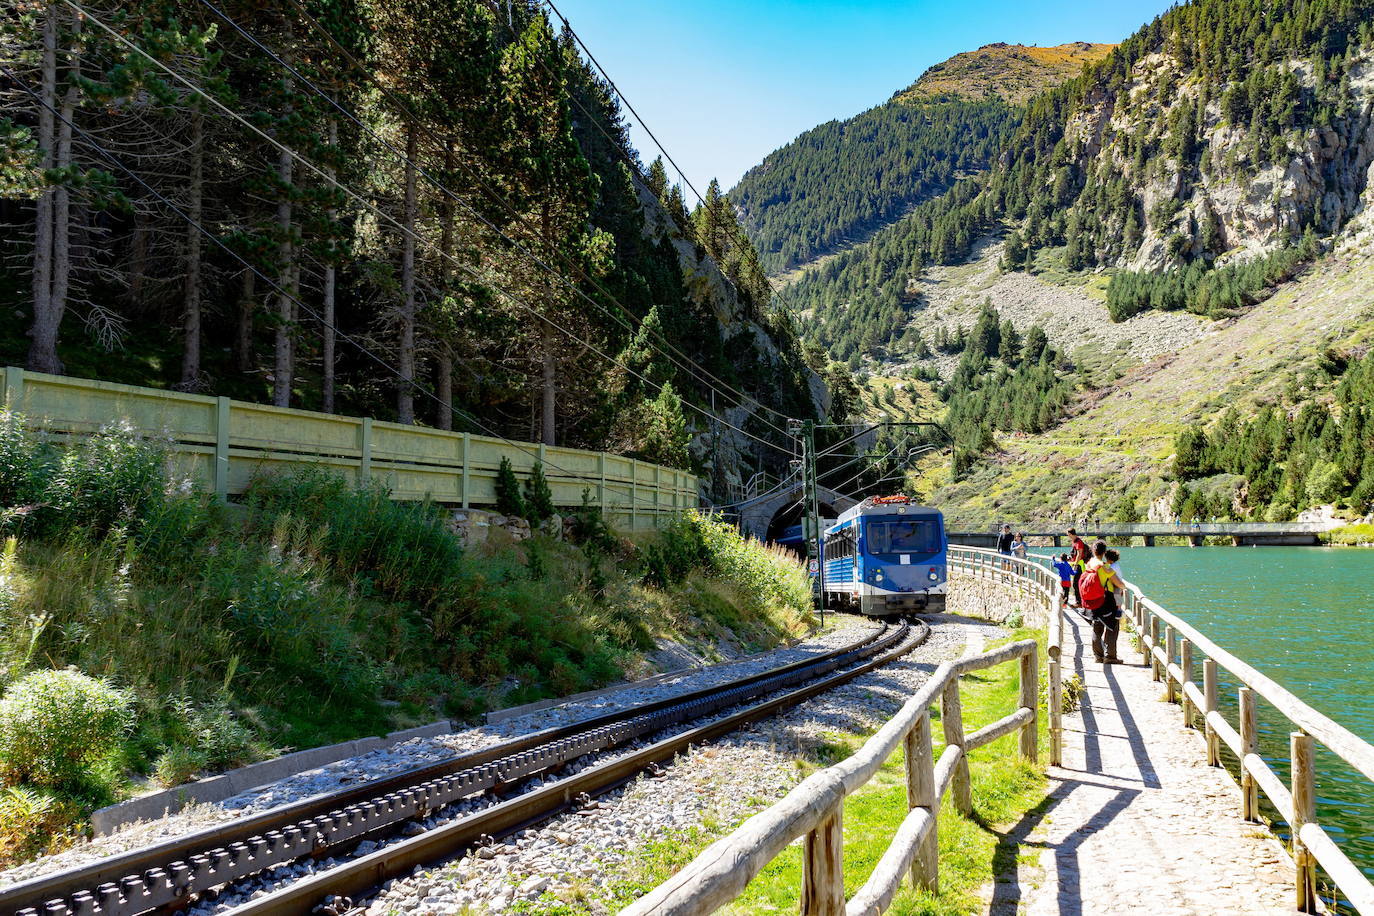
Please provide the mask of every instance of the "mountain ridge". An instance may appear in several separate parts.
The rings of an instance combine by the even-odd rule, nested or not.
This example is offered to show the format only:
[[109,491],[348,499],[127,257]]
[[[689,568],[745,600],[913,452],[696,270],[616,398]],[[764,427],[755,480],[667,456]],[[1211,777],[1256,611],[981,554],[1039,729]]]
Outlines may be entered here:
[[1117,44],[1076,41],[1053,46],[1036,46],[998,42],[985,45],[972,51],[962,52],[930,67],[910,86],[894,94],[893,99],[910,103],[944,95],[958,95],[976,99],[993,93],[1018,106],[1023,105],[1034,95],[1078,74],[1084,66],[1097,63],[1115,48]]

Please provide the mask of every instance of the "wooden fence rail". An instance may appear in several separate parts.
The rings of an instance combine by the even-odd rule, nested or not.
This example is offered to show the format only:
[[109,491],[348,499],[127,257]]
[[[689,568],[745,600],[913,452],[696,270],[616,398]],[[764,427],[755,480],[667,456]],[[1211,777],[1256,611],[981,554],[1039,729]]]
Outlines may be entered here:
[[[938,816],[941,797],[950,790],[955,808],[965,814],[973,810],[967,753],[1019,729],[1021,755],[1036,760],[1038,681],[1037,644],[1025,639],[976,656],[942,664],[904,706],[849,759],[812,774],[780,801],[747,821],[731,834],[713,844],[666,882],[622,911],[622,916],[680,916],[710,913],[734,900],[765,866],[795,840],[804,840],[804,873],[800,907],[804,916],[875,916],[885,911],[908,873],[914,885],[935,890],[938,882]],[[850,900],[844,896],[842,817],[844,799],[870,780],[900,744],[905,752],[909,812],[868,880]],[[1020,663],[1020,705],[1010,715],[965,736],[959,689],[960,675],[1014,660]],[[929,707],[939,700],[946,745],[938,760],[934,759]]]
[[527,475],[541,461],[557,506],[579,506],[584,489],[614,524],[632,529],[657,527],[675,513],[699,505],[697,477],[687,472],[612,454],[536,444],[516,445],[496,438],[177,392],[31,372],[8,366],[0,375],[0,404],[24,414],[34,427],[61,441],[86,436],[115,421],[125,421],[140,434],[165,440],[179,469],[223,497],[242,492],[255,474],[305,466],[329,468],[360,480],[384,481],[397,500],[425,499],[456,506],[494,505],[496,475],[503,457],[509,460],[518,475]]
[[[1205,636],[1197,629],[1144,595],[1138,586],[1127,581],[1123,610],[1135,627],[1145,658],[1150,662],[1154,680],[1163,683],[1165,700],[1181,705],[1185,726],[1203,729],[1205,757],[1210,765],[1222,766],[1221,746],[1228,748],[1238,761],[1241,790],[1240,815],[1247,821],[1260,822],[1259,795],[1260,791],[1290,826],[1296,870],[1295,905],[1302,912],[1317,912],[1316,870],[1319,865],[1349,904],[1362,914],[1374,916],[1374,885],[1327,833],[1316,818],[1314,739],[1369,780],[1374,780],[1374,747]],[[976,548],[950,548],[950,563],[982,575],[997,575],[1023,580],[1021,587],[1041,589],[1058,584],[1058,576],[1047,568],[1050,557],[1015,558]],[[1263,699],[1296,728],[1290,735],[1290,786],[1286,784],[1258,752],[1257,699]],[[1228,671],[1239,685],[1237,725],[1231,726],[1219,709],[1219,668]],[[1055,604],[1050,632],[1062,632],[1062,609]],[[1057,696],[1055,677],[1058,651],[1051,653],[1051,694]],[[1057,700],[1050,700],[1052,747]],[[1203,679],[1200,687],[1195,678],[1200,661]]]

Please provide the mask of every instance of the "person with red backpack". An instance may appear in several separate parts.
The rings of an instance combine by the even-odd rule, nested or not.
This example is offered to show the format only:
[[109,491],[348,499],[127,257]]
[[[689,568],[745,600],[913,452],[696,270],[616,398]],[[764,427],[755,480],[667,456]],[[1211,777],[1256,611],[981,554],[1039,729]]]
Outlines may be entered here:
[[1119,634],[1121,613],[1115,595],[1116,590],[1124,590],[1124,583],[1117,572],[1107,560],[1107,544],[1098,540],[1092,549],[1093,555],[1078,578],[1081,605],[1091,621],[1093,632],[1092,650],[1096,661],[1103,664],[1119,664],[1123,661],[1117,656],[1117,642]]
[[1071,540],[1070,552],[1067,560],[1077,573],[1072,579],[1073,602],[1071,606],[1082,608],[1081,598],[1079,594],[1079,578],[1091,556],[1088,546],[1073,527],[1067,529],[1067,533]]

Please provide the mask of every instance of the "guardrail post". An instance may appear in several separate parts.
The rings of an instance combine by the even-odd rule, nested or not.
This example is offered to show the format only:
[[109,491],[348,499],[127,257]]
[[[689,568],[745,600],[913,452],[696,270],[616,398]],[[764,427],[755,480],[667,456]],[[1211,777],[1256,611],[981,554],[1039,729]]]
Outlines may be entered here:
[[842,800],[804,839],[804,869],[800,908],[801,916],[844,916],[845,906],[842,868],[843,860],[842,813]]
[[1020,755],[1033,763],[1038,762],[1038,656],[1036,650],[1031,650],[1020,658],[1020,698],[1021,706],[1030,710],[1031,718],[1020,730]]
[[1300,837],[1303,825],[1315,821],[1314,766],[1311,736],[1301,731],[1290,733],[1293,816],[1291,826],[1296,870],[1295,905],[1300,912],[1317,913],[1316,866],[1314,857]]
[[1245,757],[1257,752],[1257,722],[1254,693],[1247,687],[1240,687],[1239,692],[1239,728],[1241,748],[1240,761],[1242,800],[1242,818],[1253,823],[1258,821],[1258,807],[1257,784],[1245,765]]
[[1191,701],[1184,686],[1192,682],[1193,667],[1192,642],[1186,638],[1180,638],[1179,643],[1181,676],[1180,681],[1180,693],[1185,727],[1194,728],[1194,714]]
[[469,508],[471,491],[471,462],[470,458],[471,438],[468,432],[461,433],[463,454],[461,474],[461,506],[465,509]]
[[630,459],[631,474],[630,489],[630,529],[632,532],[637,530],[637,504],[638,500],[637,463],[637,459]]
[[228,495],[229,471],[229,450],[231,403],[229,398],[221,396],[216,398],[215,415],[215,426],[216,438],[213,470],[212,474],[215,494],[221,500],[226,500]]
[[[947,746],[957,746],[964,751],[965,739],[959,690],[959,680],[958,675],[951,677],[942,694],[942,726]],[[952,777],[951,788],[951,795],[957,811],[966,816],[972,813],[972,805],[970,773],[966,754],[961,754]]]
[[930,811],[934,824],[912,860],[911,878],[914,887],[926,889],[932,893],[938,893],[938,817],[940,801],[936,794],[933,746],[931,734],[929,709],[906,734],[904,746],[906,761],[908,808],[925,807]]
[[1208,657],[1203,663],[1204,687],[1203,691],[1205,707],[1203,712],[1207,751],[1207,761],[1210,766],[1220,766],[1219,737],[1210,720],[1210,715],[1218,710],[1218,672],[1217,663]]
[[365,485],[369,482],[371,475],[371,457],[372,417],[363,417],[360,421],[359,436],[360,458],[358,483]]

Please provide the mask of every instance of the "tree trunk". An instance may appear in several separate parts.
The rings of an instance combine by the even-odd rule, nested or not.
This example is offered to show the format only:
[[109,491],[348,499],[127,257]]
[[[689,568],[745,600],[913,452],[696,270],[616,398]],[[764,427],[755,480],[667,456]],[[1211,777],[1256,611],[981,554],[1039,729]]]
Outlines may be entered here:
[[275,334],[273,388],[273,403],[280,407],[289,407],[293,369],[292,336],[293,297],[291,288],[293,255],[291,235],[293,210],[291,193],[293,173],[293,154],[285,147],[279,154],[277,178],[281,186],[279,192],[281,196],[277,206],[278,239],[276,283],[278,287],[277,327]]
[[542,339],[542,432],[541,441],[548,446],[556,446],[555,421],[556,417],[557,361],[552,330],[546,326]]
[[442,430],[452,430],[453,426],[452,391],[452,354],[445,346],[436,359],[436,378],[437,396],[440,402],[438,408],[437,427]]
[[[541,336],[542,362],[542,430],[541,441],[548,446],[554,446],[556,442],[557,357],[552,327],[544,322]],[[552,215],[550,199],[547,195],[542,207],[541,219],[544,242],[544,253],[547,263],[553,263]],[[545,309],[552,311],[556,293],[551,282],[547,289]]]
[[[29,333],[31,340],[27,366],[33,370],[56,373],[62,370],[56,351],[58,325],[53,319],[51,296],[55,189],[47,186],[35,201],[35,230],[32,266],[33,320]],[[40,163],[44,170],[53,168],[56,139],[54,112],[57,108],[57,50],[59,19],[57,0],[50,0],[43,22],[40,88],[41,101],[37,110],[38,132],[36,139],[41,157]]]
[[399,423],[410,424],[414,422],[414,387],[416,360],[415,238],[417,219],[417,204],[415,160],[417,153],[417,138],[414,124],[408,124],[406,130],[406,162],[404,176],[404,207],[403,222],[404,230],[401,277],[403,298],[400,315],[398,359],[400,377],[397,396],[397,418]]
[[186,240],[183,339],[183,358],[180,387],[183,391],[194,391],[200,389],[201,367],[201,235],[199,228],[203,207],[204,116],[197,108],[192,114],[189,180],[188,221]]
[[253,369],[253,317],[256,306],[255,302],[257,273],[254,268],[246,266],[241,275],[241,289],[238,303],[236,332],[234,345],[236,366],[239,372],[247,373]]
[[[453,430],[452,389],[452,341],[448,334],[451,324],[445,322],[443,329],[447,339],[438,342],[439,353],[436,360],[436,384],[438,401],[436,424],[440,430]],[[442,199],[441,246],[442,255],[439,269],[441,280],[440,296],[453,296],[449,283],[452,275],[450,265],[453,254],[455,231],[455,208],[451,197],[445,195]],[[454,155],[452,142],[445,142],[444,159],[445,180],[451,175],[454,168]]]
[[[71,236],[72,220],[71,191],[64,182],[55,189],[53,201],[53,246],[52,289],[49,307],[52,317],[52,356],[57,373],[63,372],[62,364],[56,353],[56,345],[70,290],[72,254]],[[71,43],[68,62],[67,89],[63,97],[60,120],[57,126],[57,152],[55,164],[59,170],[68,170],[73,164],[73,129],[79,93],[78,87],[81,76],[81,14],[73,13],[71,28]]]
[[[322,402],[321,407],[324,412],[331,413],[335,411],[335,346],[336,342],[335,327],[335,276],[334,253],[332,249],[324,266],[323,279],[322,326]],[[337,146],[337,122],[331,118],[328,128],[328,140],[331,147]],[[337,219],[337,213],[332,208],[328,214],[331,228]],[[332,187],[334,171],[332,167],[327,171]]]

